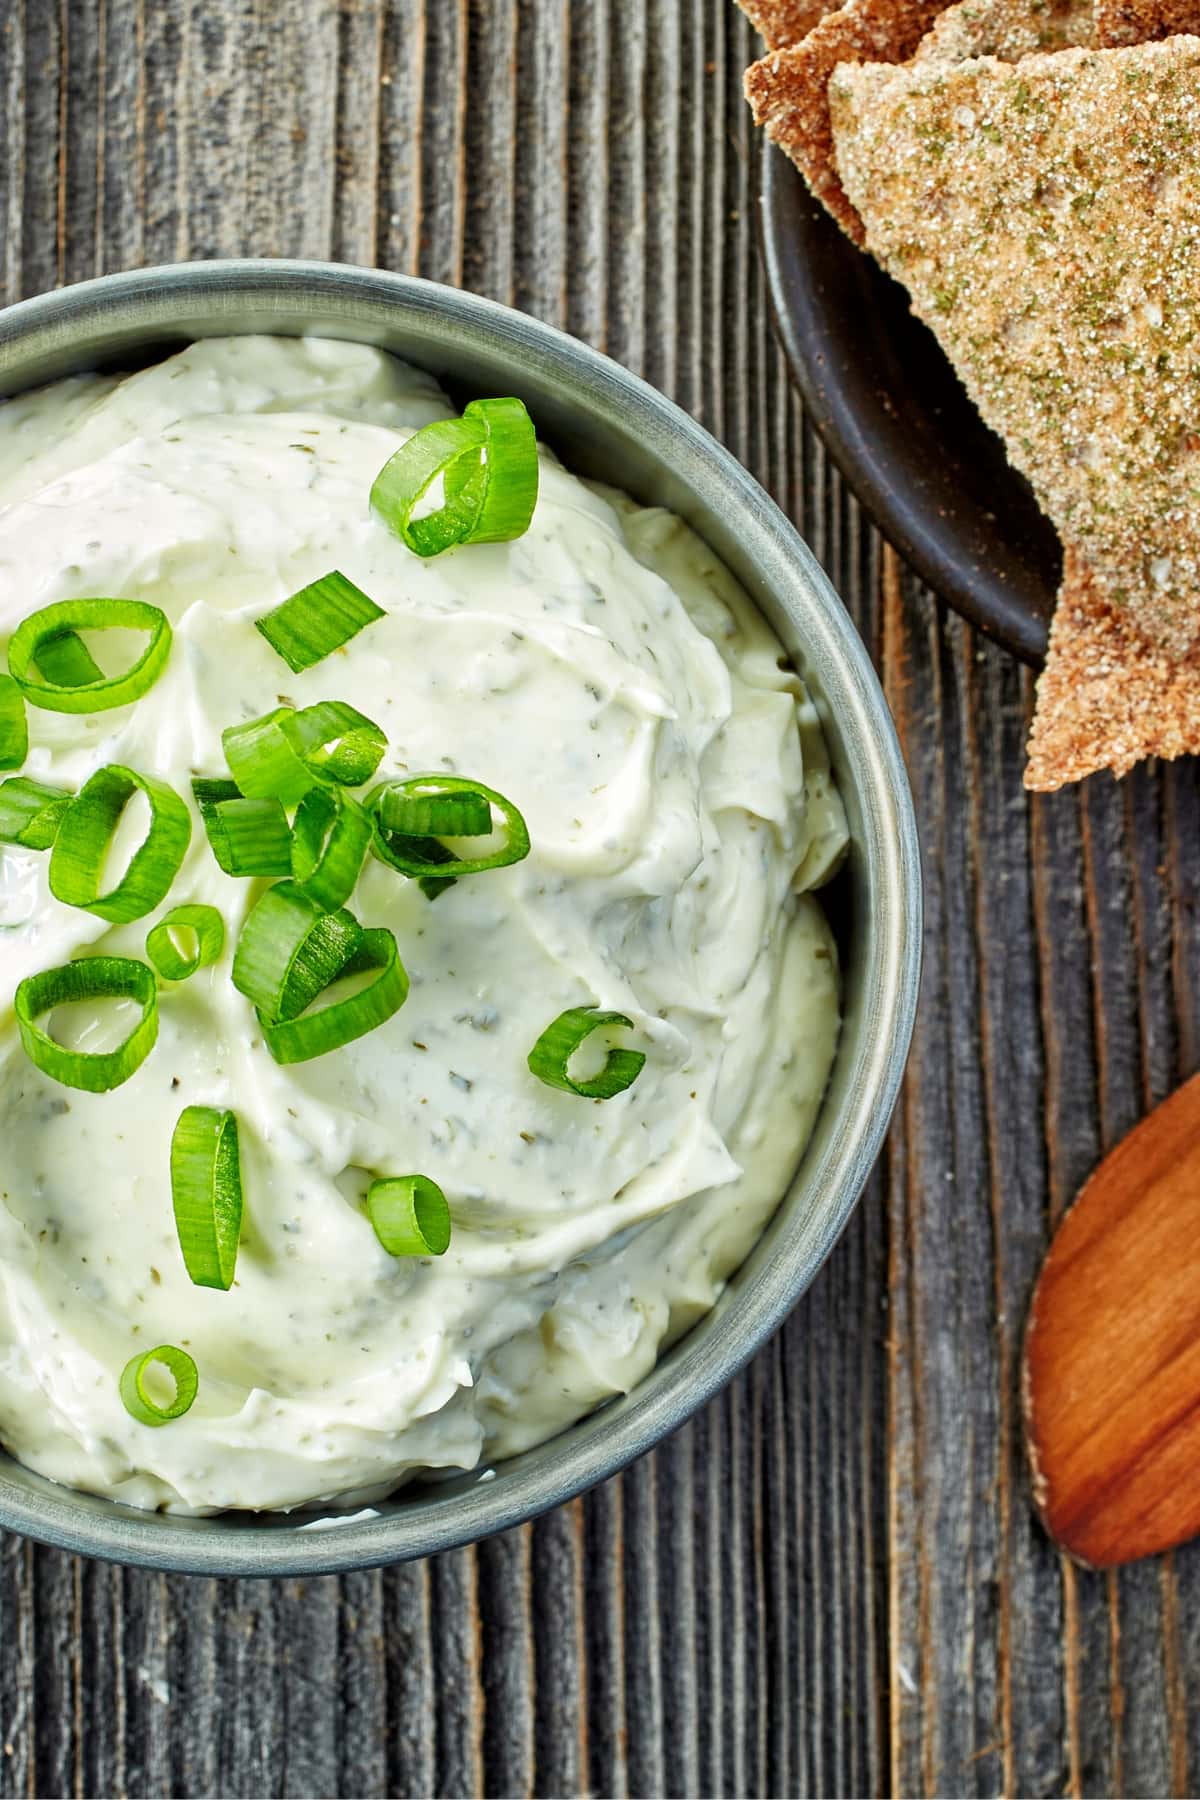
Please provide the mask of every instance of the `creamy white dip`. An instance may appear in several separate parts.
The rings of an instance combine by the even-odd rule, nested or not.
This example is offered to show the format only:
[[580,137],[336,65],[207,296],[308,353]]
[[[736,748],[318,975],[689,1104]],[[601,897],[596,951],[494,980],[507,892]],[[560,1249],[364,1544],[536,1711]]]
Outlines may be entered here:
[[[461,881],[437,900],[370,859],[350,905],[364,924],[393,929],[413,985],[401,1013],[348,1048],[291,1069],[275,1065],[229,972],[236,931],[265,884],[223,875],[197,817],[184,869],[159,914],[119,928],[50,897],[46,854],[0,848],[0,1437],[20,1460],[56,1480],[149,1508],[275,1508],[384,1494],[411,1472],[467,1468],[535,1443],[644,1376],[663,1345],[709,1308],[775,1208],[811,1129],[835,1048],[839,1016],[835,952],[813,888],[839,859],[846,831],[816,718],[777,641],[723,568],[678,519],[585,486],[543,451],[539,505],[527,536],[420,561],[371,516],[366,497],[377,469],[413,429],[453,411],[432,380],[360,345],[245,337],[202,343],[137,376],[70,380],[0,407],[0,646],[35,608],[78,596],[142,598],[166,610],[176,633],[167,671],[136,706],[80,718],[31,709],[27,775],[72,789],[113,761],[168,780],[191,805],[190,776],[226,774],[220,731],[289,700],[345,699],[379,722],[390,742],[379,776],[450,770],[487,781],[525,813],[534,849],[523,863]],[[161,994],[158,1048],[125,1086],[98,1096],[56,1085],[25,1058],[12,1019],[19,980],[89,950],[141,957],[153,918],[189,900],[219,907],[229,934],[222,962]],[[172,1223],[168,1145],[181,1108],[192,1102],[236,1110],[247,1208],[235,1284],[227,1293],[192,1286]],[[628,1092],[599,1104],[542,1086],[525,1067],[529,1047],[559,1011],[588,1002],[628,1013],[648,1063]],[[253,619],[336,566],[388,613],[318,667],[294,676],[253,627]],[[361,1203],[371,1175],[418,1171],[440,1182],[452,1206],[453,1242],[441,1260],[392,1259],[377,1242]],[[164,1341],[187,1347],[199,1367],[199,1398],[178,1422],[150,1429],[124,1411],[117,1380],[128,1357]],[[99,1049],[118,1038],[110,1014],[73,1019],[71,1042]]]

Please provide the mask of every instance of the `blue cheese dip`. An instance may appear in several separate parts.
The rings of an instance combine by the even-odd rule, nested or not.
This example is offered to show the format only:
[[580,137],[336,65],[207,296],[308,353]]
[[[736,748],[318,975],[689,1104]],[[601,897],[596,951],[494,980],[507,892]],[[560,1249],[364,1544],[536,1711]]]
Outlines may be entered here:
[[[382,1028],[315,1062],[277,1067],[229,971],[238,930],[265,885],[221,873],[196,814],[188,858],[159,913],[119,928],[51,898],[45,853],[0,848],[0,1438],[16,1458],[54,1480],[144,1507],[193,1512],[372,1500],[417,1473],[464,1470],[535,1444],[644,1377],[663,1347],[710,1307],[780,1201],[818,1111],[839,1034],[838,968],[829,929],[811,892],[838,863],[847,831],[815,713],[777,641],[725,570],[679,519],[582,483],[542,450],[540,500],[526,536],[419,560],[371,514],[366,499],[376,471],[412,431],[453,411],[433,380],[372,349],[342,342],[241,337],[203,342],[135,376],[71,378],[0,407],[0,647],[33,610],[71,597],[149,600],[168,614],[175,636],[166,672],[136,705],[83,717],[32,709],[25,776],[75,790],[102,764],[120,763],[167,781],[192,805],[191,776],[226,774],[220,732],[286,701],[346,700],[382,726],[390,744],[377,778],[438,770],[480,778],[512,799],[528,821],[533,852],[519,864],[465,879],[431,903],[416,884],[369,858],[350,905],[362,923],[393,930],[412,982],[408,1003]],[[188,901],[212,904],[227,922],[223,960],[161,993],[159,1044],[133,1078],[106,1095],[57,1086],[24,1056],[11,1007],[21,978],[97,951],[140,958],[155,918]],[[172,1222],[168,1147],[188,1104],[236,1111],[246,1207],[235,1285],[226,1293],[190,1284]],[[565,1008],[595,1003],[635,1021],[620,1040],[648,1057],[633,1087],[602,1104],[541,1085],[525,1061],[541,1030]],[[336,566],[387,614],[315,668],[293,675],[254,627],[254,619]],[[440,1260],[389,1257],[363,1210],[372,1177],[415,1170],[439,1182],[452,1208],[453,1242]],[[129,1357],[165,1341],[186,1348],[199,1366],[200,1396],[183,1419],[152,1429],[124,1410],[117,1380]],[[64,1022],[77,1048],[105,1049],[129,1028],[108,1007]]]

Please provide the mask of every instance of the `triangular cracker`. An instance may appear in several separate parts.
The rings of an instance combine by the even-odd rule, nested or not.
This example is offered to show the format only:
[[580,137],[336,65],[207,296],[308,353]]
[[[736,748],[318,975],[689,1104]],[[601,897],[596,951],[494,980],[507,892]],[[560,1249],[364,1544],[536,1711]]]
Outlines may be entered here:
[[1100,52],[1076,49],[1028,58],[1014,67],[986,58],[949,68],[841,66],[829,86],[838,162],[848,195],[866,222],[869,248],[910,290],[915,310],[934,330],[987,423],[999,432],[1063,537],[1086,561],[1105,600],[1128,610],[1146,633],[1176,656],[1191,646],[1200,623],[1200,38],[1180,37],[1164,43]]
[[1174,662],[1137,632],[1130,620],[1102,599],[1076,555],[1068,550],[1046,665],[1038,684],[1024,786],[1039,791],[1052,790],[1106,768],[1121,776],[1140,760],[1152,756],[1170,758],[1200,752],[1200,648]]
[[864,242],[863,224],[843,188],[835,165],[827,91],[831,74],[838,65],[852,62],[899,63],[910,57],[947,0],[847,0],[847,4],[826,16],[801,43],[773,52],[746,70],[745,91],[756,121],[800,169],[813,193],[857,244]]
[[739,7],[762,37],[769,49],[778,49],[800,42],[831,8],[822,0],[737,0]]
[[1096,44],[1101,47],[1122,47],[1163,39],[1172,35],[1200,33],[1200,3],[1196,0],[1096,0]]
[[1093,43],[1094,17],[1093,0],[998,0],[959,0],[940,14],[912,57],[912,64],[948,66],[982,56],[993,56],[1004,62],[1016,62],[1031,54]]

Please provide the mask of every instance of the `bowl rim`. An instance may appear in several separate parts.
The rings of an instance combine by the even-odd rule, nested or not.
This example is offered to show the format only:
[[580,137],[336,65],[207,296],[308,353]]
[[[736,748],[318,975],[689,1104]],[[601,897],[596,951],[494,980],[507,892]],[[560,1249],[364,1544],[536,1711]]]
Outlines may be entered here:
[[203,314],[214,322],[253,302],[290,323],[290,334],[338,335],[328,320],[304,321],[334,301],[345,320],[403,316],[412,329],[436,317],[440,342],[479,342],[515,356],[514,375],[564,382],[584,416],[661,444],[653,455],[671,478],[718,490],[755,567],[759,591],[803,598],[804,647],[822,699],[846,746],[862,811],[860,852],[870,893],[884,896],[872,967],[863,972],[864,1010],[853,1083],[847,1084],[836,1134],[813,1170],[805,1163],[781,1202],[777,1221],[800,1185],[819,1193],[823,1217],[804,1257],[751,1253],[706,1321],[670,1348],[626,1400],[609,1430],[604,1406],[545,1444],[501,1464],[503,1481],[486,1469],[445,1492],[423,1490],[418,1505],[369,1517],[333,1514],[337,1529],[319,1530],[316,1516],[220,1514],[208,1519],[145,1512],[19,1471],[0,1452],[0,1526],[66,1550],[154,1569],[212,1576],[313,1575],[367,1568],[453,1549],[536,1517],[622,1470],[706,1405],[774,1334],[827,1257],[862,1192],[889,1125],[911,1039],[920,979],[922,917],[920,853],[911,792],[894,726],[871,661],[848,613],[804,540],[752,476],[689,414],[606,356],[551,326],[484,298],[411,276],[335,263],[241,259],[169,265],[104,276],[24,300],[0,312],[0,395],[38,385],[81,327],[102,318],[105,330],[128,338],[140,315],[148,343]]

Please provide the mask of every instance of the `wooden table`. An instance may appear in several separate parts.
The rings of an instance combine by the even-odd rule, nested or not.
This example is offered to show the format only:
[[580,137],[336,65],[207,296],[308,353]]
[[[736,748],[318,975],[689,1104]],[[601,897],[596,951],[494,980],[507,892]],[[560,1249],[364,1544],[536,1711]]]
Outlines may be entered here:
[[1064,1565],[1033,1522],[1019,1438],[1016,1375],[1024,1308],[1049,1228],[1100,1154],[1200,1059],[1200,805],[1196,763],[1030,803],[1019,785],[1030,675],[939,610],[866,526],[805,425],[773,340],[755,245],[755,157],[739,76],[754,43],[729,0],[17,0],[0,14],[4,205],[0,243],[6,299],[142,263],[242,254],[328,257],[418,272],[525,308],[603,347],[692,409],[764,482],[809,537],[869,642],[900,725],[924,833],[928,912],[924,1003],[907,1085],[886,1154],[843,1242],[781,1336],[695,1424],[617,1481],[527,1530],[421,1565],[304,1584],[198,1582],[106,1568],[9,1539],[0,1558],[0,1781],[8,1794],[1013,1794],[1194,1792],[1200,1784],[1200,1555],[1186,1551],[1105,1579]]

